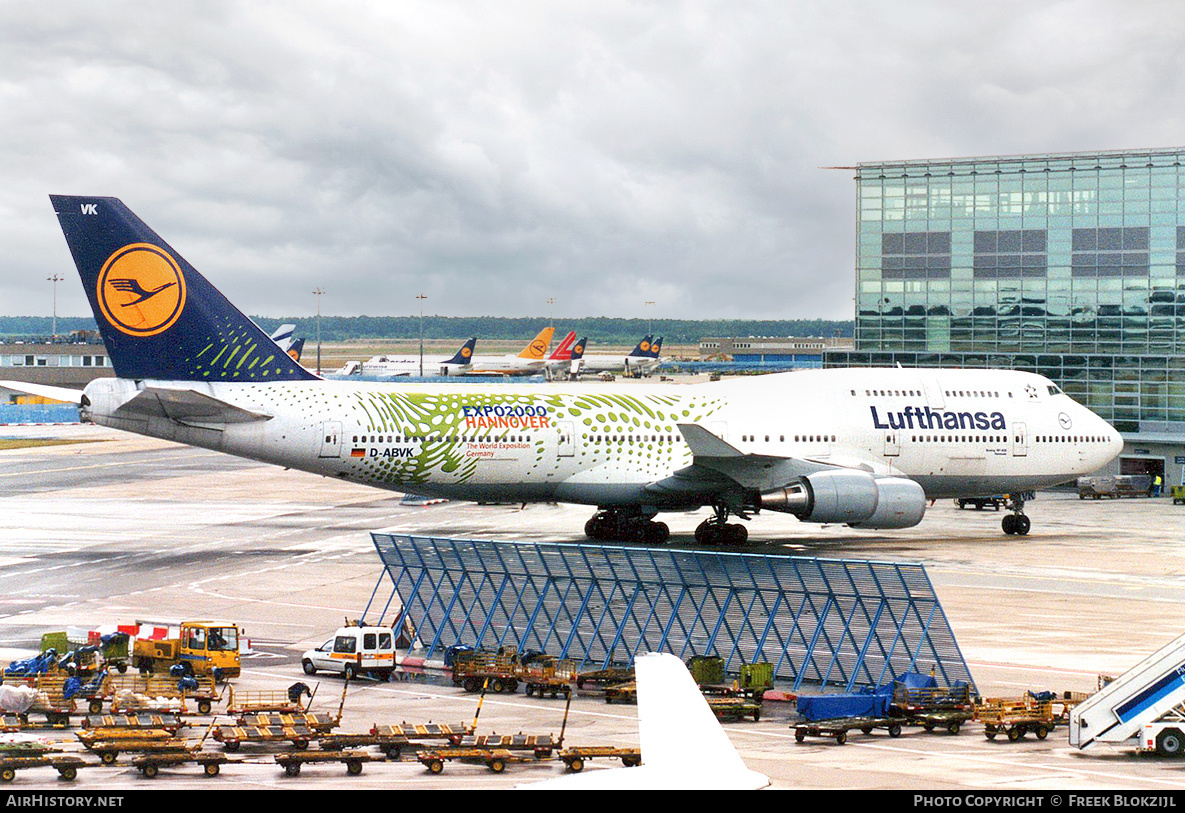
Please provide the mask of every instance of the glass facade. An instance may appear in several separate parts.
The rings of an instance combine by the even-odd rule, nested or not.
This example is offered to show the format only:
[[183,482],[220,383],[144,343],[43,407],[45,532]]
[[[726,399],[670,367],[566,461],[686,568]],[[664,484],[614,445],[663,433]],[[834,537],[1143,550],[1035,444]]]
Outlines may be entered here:
[[1029,369],[1047,376],[1125,433],[1185,434],[1185,148],[860,164],[857,168],[858,205],[855,351],[828,355],[828,365],[886,363]]

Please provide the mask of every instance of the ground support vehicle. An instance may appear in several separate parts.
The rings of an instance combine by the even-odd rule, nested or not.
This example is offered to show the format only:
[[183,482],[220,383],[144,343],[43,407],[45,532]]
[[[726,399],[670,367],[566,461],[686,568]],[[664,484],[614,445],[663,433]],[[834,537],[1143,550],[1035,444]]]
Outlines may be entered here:
[[78,769],[86,764],[83,760],[75,756],[52,754],[28,754],[24,755],[10,754],[0,754],[0,781],[7,782],[14,781],[17,771],[23,769],[34,767],[51,766],[57,771],[61,779],[70,781],[76,778]]
[[237,752],[243,743],[262,744],[288,742],[298,750],[306,750],[316,734],[306,726],[235,726],[223,725],[213,728],[212,735],[214,740],[221,743],[224,749],[229,752]]
[[468,693],[477,693],[486,688],[496,693],[512,693],[517,690],[520,674],[517,656],[473,651],[457,652],[453,667],[453,685],[462,686]]
[[423,725],[412,725],[406,723],[397,726],[383,725],[375,725],[369,733],[355,734],[325,734],[317,737],[319,747],[325,751],[356,747],[377,746],[389,759],[399,759],[405,749],[412,746],[423,749],[431,740],[444,740],[453,745],[460,744],[465,736],[472,732],[473,728],[462,724],[454,726],[433,724]]
[[98,739],[88,742],[84,741],[84,745],[91,751],[97,754],[103,764],[110,765],[116,762],[120,753],[146,753],[163,754],[189,752],[189,747],[183,739],[170,735],[163,737],[148,736],[149,732],[140,732],[141,736],[113,737]]
[[890,737],[899,737],[902,731],[901,721],[893,718],[850,717],[807,723],[798,723],[791,726],[794,730],[796,742],[801,743],[809,736],[834,738],[839,745],[845,745],[849,731],[858,730],[867,735],[875,729],[886,729]]
[[1031,732],[1040,740],[1044,740],[1059,722],[1065,722],[1065,718],[1055,710],[1053,702],[1048,700],[1036,700],[1030,696],[1019,698],[987,698],[975,711],[975,718],[983,723],[985,736],[990,740],[994,740],[1000,734],[1006,735],[1008,740],[1014,742],[1019,740]]
[[1185,485],[1174,485],[1169,487],[1173,505],[1185,504]]
[[236,624],[222,622],[189,621],[181,623],[178,638],[156,639],[138,639],[134,642],[131,658],[132,665],[144,674],[168,672],[172,667],[178,665],[189,675],[208,675],[218,681],[239,676],[241,671],[239,648],[240,631]]
[[991,507],[994,511],[999,511],[1001,507],[1007,504],[1007,498],[1001,495],[981,497],[967,497],[955,499],[955,503],[960,510],[964,509],[968,506],[972,506],[977,510],[981,510],[986,507]]
[[564,762],[567,769],[573,772],[580,772],[583,768],[586,761],[593,758],[619,758],[625,767],[633,767],[641,764],[641,753],[639,749],[633,748],[618,748],[611,746],[585,746],[564,749],[559,752],[558,758]]
[[577,665],[572,661],[563,660],[549,656],[543,656],[536,660],[518,665],[516,672],[526,686],[527,696],[534,694],[541,698],[548,694],[553,700],[561,695],[567,698],[571,693],[571,684],[577,680],[578,674]]
[[536,761],[536,756],[513,752],[503,748],[470,748],[455,746],[418,752],[416,757],[431,773],[438,774],[443,771],[444,763],[448,761],[458,761],[485,764],[493,773],[502,773],[508,764]]
[[609,667],[605,669],[585,671],[577,674],[575,682],[578,689],[582,689],[587,684],[592,684],[601,687],[629,682],[634,679],[634,669],[628,668]]
[[298,776],[303,766],[314,764],[320,764],[334,762],[345,763],[348,775],[357,775],[362,773],[364,763],[374,761],[376,757],[363,751],[357,750],[347,750],[345,751],[305,751],[276,754],[274,758],[277,764],[283,767],[288,776]]
[[604,698],[606,703],[611,703],[615,700],[619,700],[632,703],[636,702],[637,692],[636,682],[631,682],[612,686],[607,686],[604,691]]
[[61,659],[58,664],[65,670],[82,677],[95,674],[102,669],[112,668],[121,673],[126,672],[129,664],[129,637],[125,632],[102,636],[92,632],[82,636],[65,631],[43,633],[40,643],[40,650],[43,654],[51,648]]
[[975,718],[975,714],[972,710],[958,711],[950,710],[946,711],[938,710],[939,711],[921,712],[910,715],[903,719],[904,724],[920,726],[929,734],[938,729],[943,730],[952,735],[957,735],[965,723]]
[[1091,498],[1097,500],[1103,497],[1112,498],[1150,496],[1151,479],[1150,475],[1103,475],[1101,476],[1078,477],[1077,484],[1080,499]]
[[125,731],[153,729],[174,733],[186,725],[179,715],[171,714],[162,715],[158,714],[141,713],[124,715],[89,715],[82,721],[82,729],[97,732],[102,730],[113,729]]
[[271,713],[257,713],[240,715],[236,722],[238,726],[281,726],[304,727],[318,733],[327,733],[338,727],[339,719],[328,714],[307,712],[289,713]]
[[332,638],[319,647],[303,653],[301,662],[304,674],[313,675],[320,671],[340,673],[352,680],[363,674],[371,674],[382,680],[387,680],[395,669],[395,642],[392,628],[350,625],[338,629]]
[[525,685],[525,690],[528,697],[535,693],[540,699],[548,695],[554,700],[561,695],[566,699],[571,693],[571,687],[568,681],[564,679],[542,677],[534,680],[528,680]]
[[126,675],[108,674],[101,685],[99,692],[88,700],[89,710],[95,714],[101,712],[103,700],[109,699],[112,713],[127,712],[137,713],[168,712],[185,709],[188,701],[195,701],[199,714],[209,714],[219,695],[213,677],[198,675],[182,679],[161,675]]
[[217,752],[206,752],[194,749],[187,749],[183,751],[171,752],[151,752],[140,754],[132,759],[132,765],[146,778],[153,778],[158,775],[160,768],[196,763],[201,767],[205,776],[212,777],[219,775],[221,766],[231,762],[230,758]]
[[376,725],[371,728],[371,735],[382,738],[401,739],[414,742],[437,740],[444,740],[453,745],[459,744],[463,737],[473,734],[475,726],[471,724],[409,724],[405,722],[398,725]]
[[1136,738],[1136,751],[1140,753],[1154,753],[1163,757],[1178,757],[1185,756],[1185,703],[1177,706],[1155,721],[1142,725]]
[[292,714],[304,712],[304,708],[301,704],[299,697],[294,700],[287,690],[238,691],[232,686],[229,691],[227,703],[227,713],[231,715],[241,715],[263,713],[279,713]]
[[710,708],[719,720],[740,720],[750,716],[756,723],[760,718],[762,704],[758,701],[736,696],[710,696],[706,699]]
[[340,751],[350,748],[362,748],[372,746],[378,747],[387,758],[394,760],[399,759],[404,748],[412,745],[412,741],[402,736],[386,736],[369,733],[354,734],[344,733],[333,734],[327,733],[317,737],[318,746],[323,751]]
[[38,693],[37,699],[21,717],[27,720],[28,713],[44,713],[48,724],[69,726],[70,716],[76,709],[75,699],[65,697],[66,682],[69,677],[65,672],[50,672],[18,677],[6,676],[4,680],[5,684],[18,686],[23,685],[35,689]]

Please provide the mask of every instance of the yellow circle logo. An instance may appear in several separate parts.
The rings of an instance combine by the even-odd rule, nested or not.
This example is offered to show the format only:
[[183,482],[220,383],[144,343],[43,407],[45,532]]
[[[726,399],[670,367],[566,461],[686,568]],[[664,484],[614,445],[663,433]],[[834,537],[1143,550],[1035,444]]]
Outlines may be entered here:
[[104,264],[97,281],[97,298],[104,316],[111,325],[127,335],[145,337],[159,334],[173,325],[179,317],[185,305],[186,289],[184,277],[177,263],[167,252],[155,245],[141,243],[127,245],[113,253]]
[[467,358],[471,357],[472,352],[469,347],[464,347],[461,351],[462,357]]
[[644,352],[649,351],[650,347],[650,343],[646,341],[642,341],[640,344],[640,349]]
[[531,344],[531,348],[535,355],[541,355],[545,352],[547,345],[540,341],[536,341]]
[[572,352],[578,354],[583,354],[583,345],[578,344],[573,348]]

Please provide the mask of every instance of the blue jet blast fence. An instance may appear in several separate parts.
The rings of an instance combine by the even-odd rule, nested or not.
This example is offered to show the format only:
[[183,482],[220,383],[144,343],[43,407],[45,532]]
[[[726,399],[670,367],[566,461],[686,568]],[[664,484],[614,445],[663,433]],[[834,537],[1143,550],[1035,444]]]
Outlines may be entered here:
[[[381,533],[371,534],[392,586],[377,624],[389,618],[395,629],[411,630],[429,659],[458,644],[486,650],[542,651],[595,668],[630,664],[638,653],[669,652],[683,659],[700,654],[723,657],[726,671],[735,674],[743,663],[769,662],[778,681],[851,690],[882,685],[905,672],[932,673],[940,684],[974,683],[923,565],[678,549],[456,539]],[[369,615],[384,579],[381,575],[364,615]]]

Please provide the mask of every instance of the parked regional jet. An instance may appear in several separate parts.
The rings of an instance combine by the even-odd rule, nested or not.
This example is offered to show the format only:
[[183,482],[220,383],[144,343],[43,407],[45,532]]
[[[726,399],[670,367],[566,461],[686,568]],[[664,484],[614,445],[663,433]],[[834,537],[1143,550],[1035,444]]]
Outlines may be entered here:
[[584,354],[581,361],[580,373],[620,372],[628,376],[650,375],[659,364],[657,348],[661,346],[661,338],[652,345],[652,336],[648,335],[642,339],[628,355],[594,354]]
[[[657,513],[711,506],[714,514],[696,530],[702,544],[743,542],[746,526],[728,521],[770,510],[792,514],[804,522],[843,523],[859,528],[907,528],[922,521],[928,499],[1023,492],[1067,482],[1108,464],[1123,447],[1117,431],[1042,376],[1018,371],[866,368],[807,370],[695,385],[502,385],[324,381],[298,365],[161,238],[115,198],[51,196],[117,377],[95,379],[82,392],[6,381],[3,386],[78,403],[83,420],[377,487],[437,497],[483,501],[562,501],[599,506],[584,528],[591,538],[664,542],[669,532]],[[1009,533],[1027,534],[1031,523],[1015,495],[1002,527]]]
[[547,362],[546,354],[554,333],[554,327],[545,327],[537,335],[520,353],[497,356],[474,356],[470,366],[460,373],[464,375],[487,375],[520,376],[543,374]]
[[421,376],[421,370],[424,376],[440,376],[459,375],[468,368],[474,353],[476,338],[471,336],[452,357],[428,356],[421,358],[418,354],[382,355],[375,356],[364,362],[349,362],[337,371],[336,375],[362,375],[380,377]]

